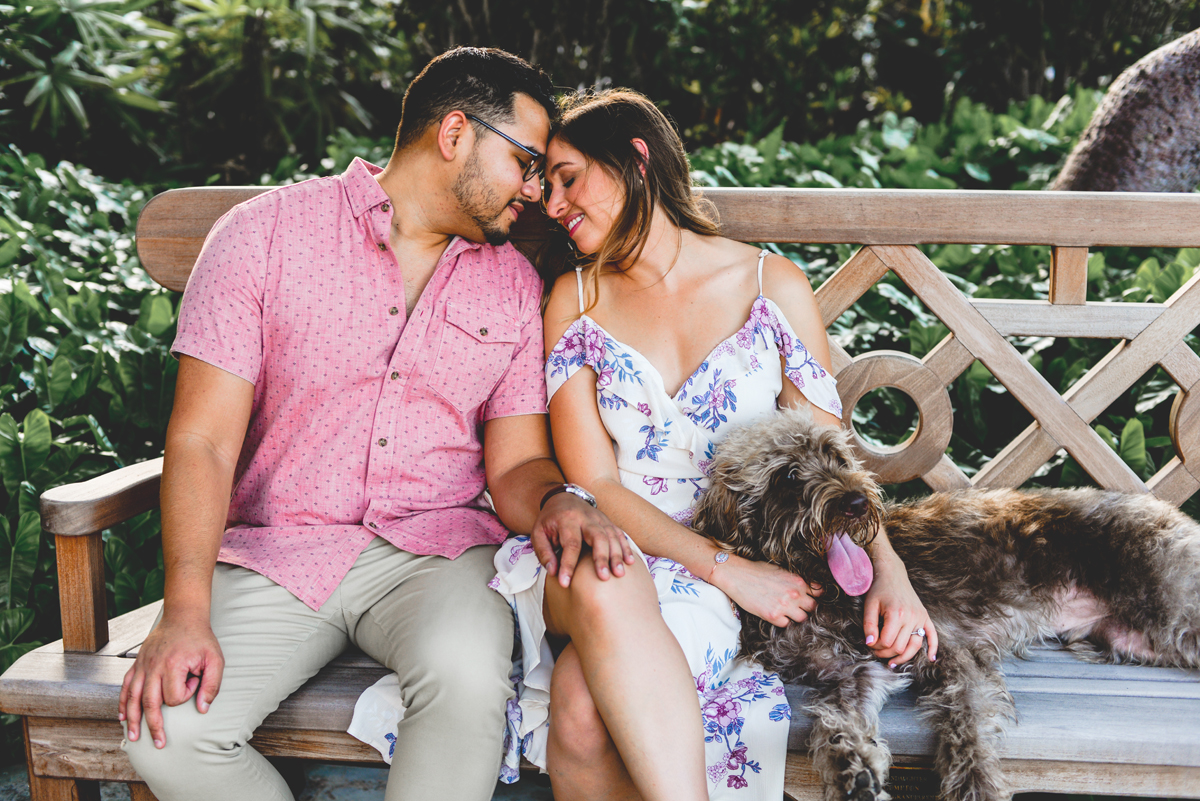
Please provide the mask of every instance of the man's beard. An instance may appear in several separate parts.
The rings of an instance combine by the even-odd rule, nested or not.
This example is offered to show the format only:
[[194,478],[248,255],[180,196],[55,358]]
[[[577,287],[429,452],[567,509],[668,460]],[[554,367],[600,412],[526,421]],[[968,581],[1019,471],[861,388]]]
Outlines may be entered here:
[[509,202],[502,201],[496,191],[486,183],[477,150],[473,151],[453,185],[452,190],[461,210],[476,224],[487,243],[494,246],[504,245],[509,239],[509,229],[502,227],[501,219],[507,213]]

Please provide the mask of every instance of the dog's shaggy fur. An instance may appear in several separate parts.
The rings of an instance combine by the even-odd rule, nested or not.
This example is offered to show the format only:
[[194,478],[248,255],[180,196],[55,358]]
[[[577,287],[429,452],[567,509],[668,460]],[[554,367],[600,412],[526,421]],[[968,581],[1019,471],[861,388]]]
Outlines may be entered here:
[[[943,796],[952,801],[991,801],[1008,798],[995,746],[1001,720],[1015,716],[999,664],[1005,654],[1020,654],[1032,643],[1055,637],[1091,659],[1200,667],[1200,525],[1172,506],[1149,495],[1125,495],[1091,489],[1021,491],[1005,490],[940,493],[903,505],[883,504],[878,485],[855,458],[847,431],[815,426],[805,412],[782,412],[770,421],[732,433],[719,447],[712,470],[712,484],[700,502],[693,527],[741,557],[775,563],[827,588],[807,622],[782,628],[742,613],[742,655],[814,688],[807,711],[815,718],[810,748],[830,801],[884,801],[890,753],[877,737],[879,711],[887,696],[913,682],[922,696],[919,703],[938,734],[935,764],[941,775]],[[905,670],[893,673],[864,646],[862,599],[839,592],[825,559],[827,536],[841,531],[865,547],[882,522],[936,628],[940,642],[937,662],[928,661],[924,648]]]

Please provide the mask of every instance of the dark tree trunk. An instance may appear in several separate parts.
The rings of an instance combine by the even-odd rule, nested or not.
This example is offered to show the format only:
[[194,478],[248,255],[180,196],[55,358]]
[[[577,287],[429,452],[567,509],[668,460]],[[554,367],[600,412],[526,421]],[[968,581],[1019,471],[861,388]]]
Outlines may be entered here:
[[1200,184],[1200,29],[1154,51],[1127,69],[1117,78],[1051,188],[1058,190],[1191,192]]

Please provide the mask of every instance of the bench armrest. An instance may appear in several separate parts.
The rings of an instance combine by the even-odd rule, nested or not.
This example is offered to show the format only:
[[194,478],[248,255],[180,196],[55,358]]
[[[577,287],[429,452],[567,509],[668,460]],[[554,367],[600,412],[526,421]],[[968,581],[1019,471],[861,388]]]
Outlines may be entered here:
[[94,653],[105,645],[109,639],[104,576],[103,545],[99,532],[157,506],[163,459],[159,458],[120,469],[87,481],[46,490],[39,500],[43,529],[55,537],[64,651]]
[[96,533],[157,506],[163,459],[159,458],[119,469],[83,482],[56,487],[43,493],[40,500],[42,529],[57,536],[73,537]]

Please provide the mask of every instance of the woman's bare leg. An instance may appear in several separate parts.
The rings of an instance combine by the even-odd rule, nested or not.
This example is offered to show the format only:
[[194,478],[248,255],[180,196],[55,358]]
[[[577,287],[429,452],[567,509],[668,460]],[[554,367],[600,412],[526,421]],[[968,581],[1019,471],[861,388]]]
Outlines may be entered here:
[[[544,607],[548,629],[554,634],[570,636],[586,688],[636,790],[645,801],[708,801],[704,756],[704,736],[695,684],[682,650],[660,615],[655,588],[643,563],[631,565],[624,577],[601,581],[591,569],[579,569],[572,578],[571,586],[565,590],[551,577],[546,584]],[[586,707],[570,697],[572,688],[565,673],[562,684],[567,695],[560,719],[574,712],[576,725],[588,726]],[[575,765],[569,748],[556,748],[555,754],[568,762],[552,767],[551,773],[586,771],[595,765]],[[591,793],[580,798],[602,798],[606,795]],[[611,776],[609,782],[620,785],[620,776]],[[588,560],[582,556],[579,563],[590,567]],[[552,689],[551,704],[553,717],[555,703]],[[600,738],[588,738],[594,745]]]
[[640,796],[603,722],[588,690],[578,655],[573,645],[568,645],[555,662],[551,685],[550,723],[547,747],[547,765],[556,801],[587,801],[591,799],[610,799],[614,801],[642,801]]

